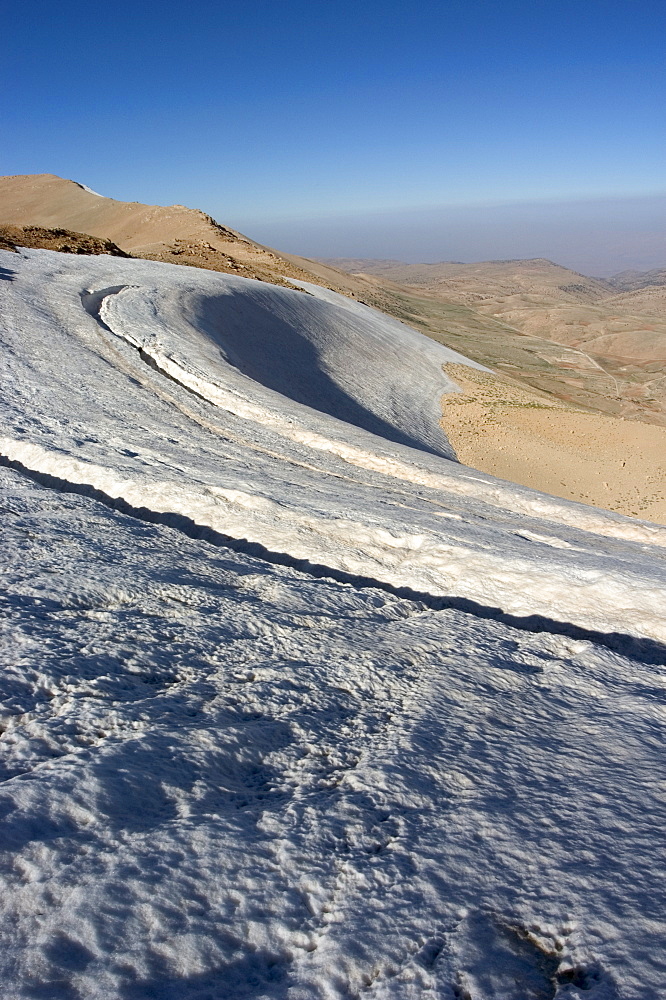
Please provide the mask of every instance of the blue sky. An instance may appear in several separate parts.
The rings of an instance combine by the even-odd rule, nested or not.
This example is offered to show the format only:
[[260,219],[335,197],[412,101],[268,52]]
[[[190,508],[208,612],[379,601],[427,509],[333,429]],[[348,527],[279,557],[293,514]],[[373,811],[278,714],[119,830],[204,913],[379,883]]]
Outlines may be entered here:
[[649,0],[508,0],[407,4],[367,2],[192,2],[37,2],[13,5],[3,18],[3,105],[0,138],[0,174],[50,172],[77,179],[116,199],[193,205],[249,232],[264,224],[289,226],[295,222],[429,207],[644,196],[666,192],[665,83],[666,4]]

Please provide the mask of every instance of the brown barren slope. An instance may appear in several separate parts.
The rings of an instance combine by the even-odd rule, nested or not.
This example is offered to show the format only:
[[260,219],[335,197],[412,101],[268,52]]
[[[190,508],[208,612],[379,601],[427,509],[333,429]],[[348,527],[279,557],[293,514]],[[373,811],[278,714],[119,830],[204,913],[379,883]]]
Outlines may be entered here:
[[103,238],[111,239],[125,250],[140,252],[172,243],[176,239],[186,242],[206,239],[213,235],[231,242],[243,240],[242,236],[218,224],[203,212],[177,205],[167,207],[146,205],[136,202],[124,202],[100,196],[87,191],[78,183],[49,174],[37,175],[19,175],[0,178],[0,222],[22,225],[32,224],[50,228],[62,226]]
[[439,294],[459,303],[473,306],[480,302],[512,295],[527,294],[557,301],[578,302],[593,302],[618,290],[602,279],[588,277],[545,259],[494,261],[473,263],[451,262],[408,264],[397,261],[352,259],[327,259],[328,264],[355,273],[367,273],[399,283]]
[[[76,182],[49,174],[0,177],[0,223],[54,229],[62,228],[112,241],[133,256],[211,269],[283,284],[285,276],[336,287],[337,273],[328,268],[328,278],[313,274],[301,266],[297,258],[287,259],[220,224],[201,211],[176,205],[166,207],[119,201],[91,193]],[[339,275],[345,284],[351,280]]]
[[442,400],[442,425],[459,458],[463,463],[510,481],[525,484],[550,494],[666,524],[666,428],[628,421],[580,409],[528,388],[506,376],[487,373],[458,365],[447,365],[446,370],[463,391],[445,395]]
[[[635,273],[625,280],[634,290],[618,294],[618,283],[583,276],[544,259],[471,263],[405,264],[397,261],[338,259],[334,262],[360,277],[361,271],[382,281],[400,282],[402,288],[446,307],[464,307],[503,326],[508,338],[507,347],[521,335],[544,346],[537,353],[548,365],[540,373],[535,366],[512,365],[511,374],[568,401],[607,413],[666,426],[666,298],[661,271],[650,272],[654,285],[645,285]],[[498,357],[470,355],[492,367],[514,359]]]

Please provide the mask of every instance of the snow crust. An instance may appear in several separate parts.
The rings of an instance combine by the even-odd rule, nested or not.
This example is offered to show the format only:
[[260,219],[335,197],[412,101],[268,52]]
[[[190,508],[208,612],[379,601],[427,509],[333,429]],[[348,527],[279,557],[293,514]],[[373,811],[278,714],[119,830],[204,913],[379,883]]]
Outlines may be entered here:
[[84,184],[79,182],[75,182],[77,185],[87,192],[98,197],[105,197]]
[[460,466],[439,426],[439,396],[450,388],[442,363],[472,363],[374,311],[314,286],[290,290],[244,279],[151,262],[28,251],[0,256],[0,319],[6,389],[0,407],[4,607],[0,685],[3,733],[0,995],[15,998],[473,998],[659,998],[664,976],[663,751],[666,578],[663,528],[535,493]]

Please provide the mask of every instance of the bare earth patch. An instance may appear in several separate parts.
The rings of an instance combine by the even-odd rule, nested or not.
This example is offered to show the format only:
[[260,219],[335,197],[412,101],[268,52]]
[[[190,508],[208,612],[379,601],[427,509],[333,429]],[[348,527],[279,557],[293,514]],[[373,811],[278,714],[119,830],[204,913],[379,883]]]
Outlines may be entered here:
[[442,425],[461,462],[479,470],[553,495],[666,524],[666,428],[585,411],[527,388],[506,376],[487,373],[456,364],[447,364],[445,369],[463,391],[442,396]]

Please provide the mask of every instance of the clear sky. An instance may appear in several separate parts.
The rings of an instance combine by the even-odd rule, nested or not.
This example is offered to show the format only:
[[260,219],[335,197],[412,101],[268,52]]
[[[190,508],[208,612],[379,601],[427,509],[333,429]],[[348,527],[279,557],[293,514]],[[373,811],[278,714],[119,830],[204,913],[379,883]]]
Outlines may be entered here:
[[202,208],[253,235],[258,225],[281,225],[284,234],[299,221],[435,207],[656,195],[666,192],[666,4],[661,0],[470,0],[413,5],[375,0],[213,2],[39,0],[6,6],[3,15],[3,87],[0,174],[50,172],[76,179],[113,198],[166,204],[180,203]]

